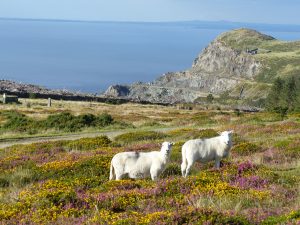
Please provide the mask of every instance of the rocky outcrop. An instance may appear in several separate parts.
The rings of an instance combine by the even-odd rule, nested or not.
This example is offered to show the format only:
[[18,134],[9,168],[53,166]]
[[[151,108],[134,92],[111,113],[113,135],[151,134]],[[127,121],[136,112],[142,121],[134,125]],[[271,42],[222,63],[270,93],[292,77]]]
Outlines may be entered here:
[[110,97],[116,97],[114,98],[119,97],[128,96],[130,93],[130,88],[128,86],[122,85],[124,86],[120,85],[113,85],[109,87],[104,94],[105,96]]
[[[91,101],[108,103],[113,104],[121,104],[129,102],[135,102],[145,104],[150,104],[154,103],[164,105],[169,105],[169,101],[156,101],[155,99],[151,99],[154,101],[150,101],[139,99],[141,98],[127,97],[130,92],[129,87],[120,85],[112,86],[107,90],[107,95],[103,96],[97,96],[93,94],[90,94],[78,92],[74,92],[66,90],[55,90],[46,88],[36,85],[21,83],[16,82],[8,80],[0,80],[0,95],[5,93],[11,95],[15,95],[20,98],[50,98],[56,100],[61,100],[84,101]],[[123,98],[122,96],[127,96]],[[146,99],[145,97],[142,99]]]
[[66,90],[54,90],[31,84],[20,83],[8,80],[0,80],[0,94],[6,93],[7,94],[15,95],[21,98],[28,98],[32,97],[39,98],[50,98],[58,100],[63,100],[86,101],[90,101],[107,102],[108,100],[113,103],[116,102],[120,103],[130,101],[127,99],[110,99],[102,97],[99,97],[92,94],[87,94],[78,92],[74,92]]
[[0,80],[0,90],[1,94],[3,92],[22,93],[44,94],[54,95],[59,95],[74,96],[83,95],[85,96],[89,94],[85,94],[78,92],[74,92],[67,90],[54,90],[42,87],[37,85],[21,83],[16,82],[8,80]]
[[194,74],[200,73],[215,74],[226,77],[239,77],[251,79],[258,74],[261,65],[253,56],[239,50],[233,49],[227,46],[222,42],[218,39],[213,42],[206,48],[203,51],[194,61],[192,68],[190,72]]
[[[181,102],[192,102],[199,97],[207,96],[210,93],[217,95],[225,91],[230,90],[246,80],[253,81],[256,75],[259,74],[262,64],[252,55],[243,50],[233,48],[224,41],[233,34],[230,32],[222,35],[207,46],[194,61],[191,68],[182,72],[172,72],[164,74],[150,84],[136,84],[128,86],[124,86],[118,85],[112,86],[105,92],[105,96],[121,97],[131,99],[136,99],[153,102],[166,102],[170,103]],[[252,30],[242,29],[241,33],[249,32],[252,33],[258,33],[256,36],[264,38],[264,35]]]

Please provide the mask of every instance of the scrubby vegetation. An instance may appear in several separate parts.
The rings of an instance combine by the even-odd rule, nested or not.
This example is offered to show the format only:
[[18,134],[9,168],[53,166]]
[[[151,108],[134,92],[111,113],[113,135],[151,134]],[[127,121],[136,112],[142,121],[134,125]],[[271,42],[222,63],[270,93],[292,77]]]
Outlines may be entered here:
[[[53,141],[23,145],[17,145],[0,149],[0,220],[2,224],[297,224],[300,220],[300,194],[299,190],[300,180],[299,160],[300,156],[300,115],[292,111],[283,121],[274,112],[246,113],[239,115],[233,111],[176,110],[170,107],[157,107],[155,112],[150,106],[140,106],[135,114],[122,114],[123,110],[112,110],[114,120],[123,121],[128,124],[135,119],[137,127],[135,131],[129,131],[114,138],[103,136],[73,140]],[[148,151],[159,150],[161,143],[166,140],[175,142],[171,155],[171,160],[159,181],[154,182],[149,179],[113,181],[108,181],[110,162],[114,154],[125,151]],[[234,145],[230,157],[222,161],[222,166],[220,170],[213,169],[213,162],[205,164],[198,163],[193,168],[190,176],[186,179],[182,178],[180,169],[181,159],[181,147],[185,141],[194,138],[206,138],[216,136],[217,132],[234,129]],[[1,111],[0,120],[2,126],[8,122],[8,118],[15,116],[27,127],[34,121],[45,121],[52,114],[51,122],[56,121],[57,112],[38,119],[23,111],[17,115],[9,111]],[[80,114],[71,113],[64,115],[87,124],[96,123],[93,116],[81,116],[88,115],[88,111]],[[164,124],[164,128],[159,131],[145,130],[144,121],[155,121],[160,124]],[[125,107],[121,106],[109,105],[109,107]]]
[[36,120],[29,117],[17,111],[4,111],[0,114],[5,117],[5,122],[2,124],[1,129],[3,131],[10,130],[8,131],[22,132],[35,133],[39,131],[50,130],[62,131],[67,132],[72,132],[79,131],[84,128],[93,127],[99,128],[104,127],[111,125],[114,121],[111,115],[104,113],[96,116],[92,114],[84,114],[76,116],[68,112],[64,112],[56,114],[50,115],[45,119],[41,120]]
[[238,144],[237,144],[232,148],[232,152],[234,152],[240,155],[251,155],[255,153],[260,151],[261,149],[260,147],[255,144],[247,142],[243,142]]
[[201,130],[193,128],[182,128],[180,129],[175,129],[168,132],[168,135],[175,139],[179,137],[179,138],[183,138],[183,137],[192,139],[201,138],[208,138],[213,137],[218,135],[216,131],[212,129],[203,129]]
[[111,141],[107,136],[97,136],[99,137],[91,138],[82,138],[78,140],[70,141],[66,144],[67,149],[72,150],[91,150],[96,148],[105,147],[109,147],[112,142]]
[[120,136],[115,137],[115,141],[122,144],[127,144],[140,141],[153,140],[161,139],[167,136],[167,135],[164,134],[159,132],[151,131],[139,131],[135,132],[131,132],[119,135]]
[[286,116],[288,112],[299,111],[300,111],[300,76],[292,76],[284,79],[278,78],[275,80],[271,90],[266,100],[266,105],[268,109],[277,113],[281,116],[282,120]]

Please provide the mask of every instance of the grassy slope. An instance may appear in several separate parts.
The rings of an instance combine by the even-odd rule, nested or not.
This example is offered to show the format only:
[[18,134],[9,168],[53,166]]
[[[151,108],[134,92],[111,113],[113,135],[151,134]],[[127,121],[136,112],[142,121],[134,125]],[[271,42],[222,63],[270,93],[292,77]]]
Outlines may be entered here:
[[293,75],[300,75],[300,68],[299,64],[300,60],[300,41],[295,41],[291,42],[285,41],[280,41],[275,39],[271,37],[260,33],[253,30],[243,29],[238,29],[221,35],[219,39],[234,49],[244,51],[248,48],[249,49],[253,49],[258,48],[259,50],[258,54],[253,56],[259,61],[263,64],[263,68],[259,74],[256,78],[257,81],[270,83],[276,77],[281,77]]
[[[132,105],[114,106],[96,103],[94,107],[97,111],[110,108],[116,117],[132,121],[135,117],[139,125],[154,119],[159,123],[163,122],[183,127],[183,128],[162,133],[143,131],[143,127],[137,128],[138,133],[129,133],[118,137],[111,142],[104,138],[83,139],[78,141],[62,141],[16,146],[0,150],[0,221],[5,224],[21,223],[94,224],[170,224],[198,223],[217,224],[261,224],[295,223],[300,219],[299,204],[300,172],[299,168],[300,148],[300,125],[299,114],[292,115],[285,121],[279,121],[276,115],[268,113],[245,114],[239,115],[231,112],[191,110],[179,110],[171,107]],[[171,157],[171,162],[160,181],[140,180],[108,181],[109,165],[112,156],[118,152],[127,151],[149,151],[159,149],[159,143],[165,140],[176,141]],[[193,138],[215,136],[216,130],[235,129],[234,144],[230,158],[224,161],[224,166],[218,171],[212,169],[213,163],[195,165],[191,175],[187,180],[180,177],[181,146],[184,141]],[[88,107],[83,102],[80,109],[70,102],[65,108],[74,112],[85,112]],[[198,130],[213,126],[214,129]],[[37,110],[42,114],[43,108]],[[29,113],[36,113],[34,109]],[[129,114],[134,110],[134,114]]]
[[[0,110],[5,111],[14,111],[16,110],[20,113],[26,115],[27,118],[34,120],[45,120],[48,116],[64,112],[69,112],[75,115],[86,114],[90,113],[95,115],[99,115],[103,113],[107,113],[111,114],[117,123],[113,124],[110,126],[101,128],[97,127],[87,127],[75,132],[87,132],[112,131],[118,129],[130,129],[134,126],[139,127],[161,127],[171,125],[169,122],[175,116],[172,111],[176,111],[176,109],[167,111],[162,108],[157,110],[156,106],[143,106],[136,104],[112,105],[99,103],[63,101],[56,101],[54,100],[51,108],[47,108],[47,100],[37,99],[20,99],[22,104],[18,105],[6,105],[0,104]],[[18,132],[6,130],[0,130],[0,139],[18,138],[40,136],[49,136],[66,135],[69,133],[64,130],[55,130],[50,127],[46,130],[41,130],[37,133],[22,132]],[[6,121],[5,116],[0,113],[0,125],[3,125]],[[156,110],[157,114],[153,115],[149,112]]]
[[[111,131],[123,129],[140,129],[163,128],[185,126],[194,126],[203,125],[202,121],[206,122],[215,113],[208,112],[207,115],[203,115],[202,120],[196,121],[192,125],[189,120],[189,119],[195,116],[196,111],[182,110],[173,106],[165,107],[154,105],[144,105],[128,103],[129,104],[114,105],[92,102],[57,101],[53,100],[52,108],[47,108],[47,100],[41,99],[20,99],[22,104],[18,105],[6,105],[0,104],[0,111],[16,111],[33,120],[45,120],[48,116],[64,112],[69,112],[77,116],[83,114],[91,113],[97,115],[104,113],[109,113],[118,123],[110,126],[101,128],[87,127],[72,133],[84,133],[106,131]],[[0,129],[0,140],[15,138],[25,138],[29,137],[66,135],[71,134],[63,130],[50,129],[46,130],[41,130],[37,133],[32,134],[27,132],[19,132]],[[3,125],[6,121],[5,117],[0,112],[0,125]],[[192,106],[200,109],[206,107],[204,106],[198,105],[200,106]],[[29,108],[26,103],[31,103]],[[212,124],[207,124],[207,126],[211,126]],[[121,123],[125,123],[124,127]]]

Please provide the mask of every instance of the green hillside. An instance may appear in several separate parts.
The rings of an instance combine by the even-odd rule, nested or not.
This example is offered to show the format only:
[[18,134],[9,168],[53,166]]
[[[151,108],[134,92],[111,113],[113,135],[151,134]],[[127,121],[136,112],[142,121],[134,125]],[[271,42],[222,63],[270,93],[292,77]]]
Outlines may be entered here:
[[225,33],[217,39],[222,42],[226,45],[232,48],[246,53],[247,49],[250,50],[258,49],[257,54],[252,54],[263,66],[260,72],[256,77],[256,81],[267,82],[272,82],[276,77],[280,77],[284,78],[289,76],[298,75],[300,74],[300,41],[284,41],[278,40],[272,37],[258,32],[254,30],[246,29],[239,29],[229,32]]

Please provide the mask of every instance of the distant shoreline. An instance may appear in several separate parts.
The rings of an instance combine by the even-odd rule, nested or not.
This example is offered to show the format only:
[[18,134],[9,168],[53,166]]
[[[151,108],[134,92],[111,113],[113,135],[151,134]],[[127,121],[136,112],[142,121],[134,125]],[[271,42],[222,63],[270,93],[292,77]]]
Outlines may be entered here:
[[116,21],[86,20],[64,19],[30,18],[16,18],[0,17],[0,21],[22,21],[27,22],[25,21],[38,22],[52,22],[75,23],[92,23],[125,24],[132,24],[155,25],[177,25],[175,26],[181,25],[185,26],[189,25],[192,26],[196,26],[200,28],[207,28],[208,24],[212,29],[221,27],[227,29],[233,29],[236,27],[263,27],[267,26],[273,28],[279,28],[277,27],[288,29],[287,31],[292,31],[290,29],[300,29],[300,24],[280,24],[258,23],[245,22],[223,21],[211,21],[197,20],[175,21]]
[[98,95],[94,95],[89,93],[82,93],[66,90],[57,90],[45,88],[41,86],[37,85],[22,83],[6,80],[0,80],[0,95],[5,94],[11,95],[15,95],[19,98],[32,98],[33,95],[34,98],[45,99],[50,98],[56,100],[82,101],[90,101],[106,103],[113,104],[121,104],[130,102],[144,104],[170,105],[171,104],[156,102],[158,103],[139,100],[136,100],[118,97],[110,97]]

